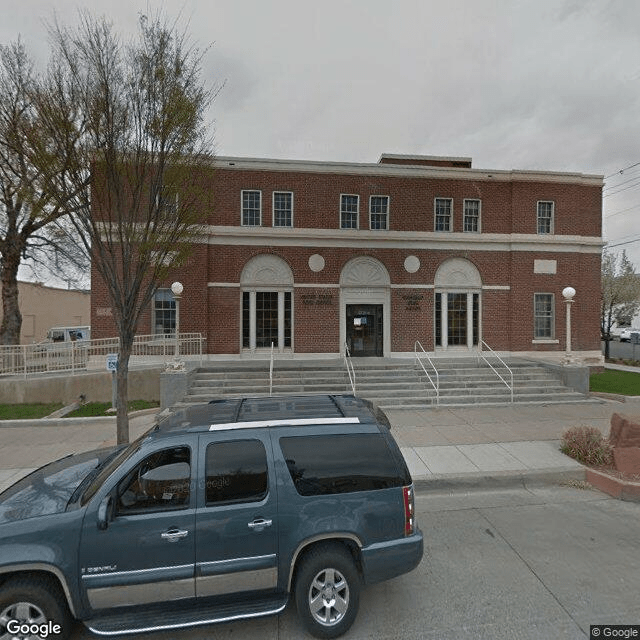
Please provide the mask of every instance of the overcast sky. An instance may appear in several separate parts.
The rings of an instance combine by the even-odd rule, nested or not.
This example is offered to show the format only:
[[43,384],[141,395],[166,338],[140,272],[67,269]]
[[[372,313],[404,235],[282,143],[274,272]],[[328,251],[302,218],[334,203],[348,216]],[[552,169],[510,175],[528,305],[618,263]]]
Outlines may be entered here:
[[56,11],[61,23],[75,23],[79,6],[108,16],[121,31],[132,33],[138,14],[163,7],[170,16],[181,15],[196,43],[213,45],[206,58],[206,81],[224,85],[215,102],[211,116],[218,155],[363,162],[376,162],[382,152],[473,157],[473,167],[487,169],[534,169],[582,172],[607,176],[604,200],[604,236],[618,251],[624,248],[640,272],[640,26],[639,0],[255,0],[189,0],[159,3],[136,0],[79,3],[71,0],[18,0],[2,13],[0,42],[6,43],[20,36],[41,63],[47,56],[45,21]]

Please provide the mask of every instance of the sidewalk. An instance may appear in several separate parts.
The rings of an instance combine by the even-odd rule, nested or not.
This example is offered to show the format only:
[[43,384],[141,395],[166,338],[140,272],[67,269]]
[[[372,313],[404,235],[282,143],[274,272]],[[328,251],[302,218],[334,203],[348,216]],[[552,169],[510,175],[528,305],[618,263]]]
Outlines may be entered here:
[[593,426],[608,436],[611,416],[614,412],[640,413],[640,401],[622,403],[603,401],[601,403],[579,404],[521,405],[492,407],[446,408],[423,411],[389,411],[389,417],[394,427],[393,432],[400,446],[418,489],[434,489],[481,486],[497,486],[535,481],[552,482],[585,479],[585,467],[558,451],[563,431],[575,426]]
[[[573,426],[595,426],[608,436],[611,415],[616,412],[640,415],[640,398],[622,403],[606,401],[586,404],[524,405],[489,407],[463,407],[420,410],[393,410],[387,412],[393,427],[393,433],[407,462],[416,486],[421,490],[459,487],[496,486],[535,481],[553,482],[573,479],[584,480],[585,468],[559,451],[559,441],[563,432]],[[71,453],[89,450],[115,443],[115,418],[103,419],[67,419],[41,421],[35,426],[33,421],[0,422],[0,491],[37,467]],[[155,416],[153,412],[131,418],[130,424],[131,441],[152,426]]]

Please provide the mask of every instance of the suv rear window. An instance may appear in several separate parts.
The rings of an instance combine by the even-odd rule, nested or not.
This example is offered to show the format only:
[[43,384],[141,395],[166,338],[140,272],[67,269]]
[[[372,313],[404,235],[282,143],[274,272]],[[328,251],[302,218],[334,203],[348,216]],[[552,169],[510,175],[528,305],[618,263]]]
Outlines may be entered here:
[[411,483],[405,464],[400,464],[381,434],[340,434],[332,435],[282,437],[279,442],[290,474],[298,493],[304,496],[336,494],[404,486]]

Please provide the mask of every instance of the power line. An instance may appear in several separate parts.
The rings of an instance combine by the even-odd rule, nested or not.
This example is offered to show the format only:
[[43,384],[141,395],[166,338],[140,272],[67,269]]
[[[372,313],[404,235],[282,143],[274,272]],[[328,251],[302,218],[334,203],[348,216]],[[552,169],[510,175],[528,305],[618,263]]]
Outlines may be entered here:
[[621,174],[625,171],[634,167],[639,166],[640,166],[640,162],[637,162],[633,164],[620,170],[613,173],[608,176],[607,176],[603,179],[606,180],[616,175]]
[[616,191],[603,194],[603,198],[615,195],[617,195],[628,190],[636,188],[640,185],[640,177],[634,179],[639,181],[635,183],[626,187],[624,187]]
[[631,210],[636,209],[640,207],[640,203],[632,206],[625,209],[605,214],[604,218],[609,218],[620,214],[625,213]]
[[610,248],[624,245],[631,244],[636,242],[640,242],[640,237],[630,240],[613,244],[607,244],[607,247]]
[[616,189],[630,182],[633,182],[634,180],[638,180],[639,176],[636,175],[631,178],[627,180],[614,185],[606,186],[605,186],[603,190],[612,189]]

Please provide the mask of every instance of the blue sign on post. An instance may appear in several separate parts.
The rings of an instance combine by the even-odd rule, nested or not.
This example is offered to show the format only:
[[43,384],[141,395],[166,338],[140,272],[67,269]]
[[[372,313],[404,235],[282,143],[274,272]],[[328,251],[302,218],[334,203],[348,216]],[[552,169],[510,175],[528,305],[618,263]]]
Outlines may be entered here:
[[112,376],[112,410],[116,410],[117,388],[116,374],[118,367],[118,353],[112,353],[106,355],[106,369],[111,372]]
[[118,353],[111,354],[107,354],[106,359],[106,367],[107,371],[113,372],[117,371],[118,365]]

